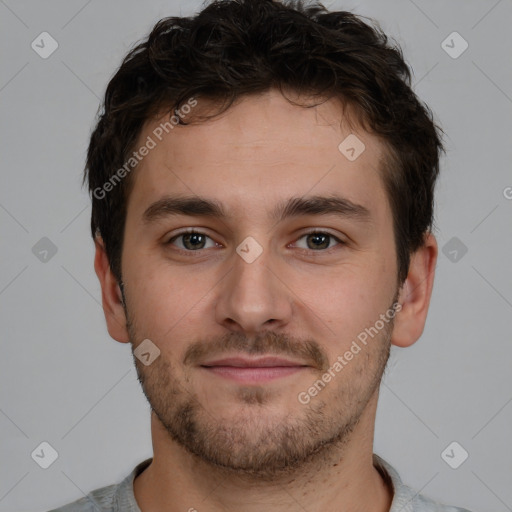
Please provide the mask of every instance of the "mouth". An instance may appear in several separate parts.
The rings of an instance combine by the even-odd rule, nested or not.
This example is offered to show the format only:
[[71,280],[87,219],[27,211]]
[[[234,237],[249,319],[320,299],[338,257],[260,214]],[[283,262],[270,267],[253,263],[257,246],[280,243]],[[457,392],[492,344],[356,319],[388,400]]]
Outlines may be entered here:
[[310,366],[297,361],[276,357],[263,357],[257,358],[235,357],[231,357],[205,362],[199,366],[212,375],[246,384],[255,383],[259,384],[273,380],[286,377],[304,370],[310,368]]

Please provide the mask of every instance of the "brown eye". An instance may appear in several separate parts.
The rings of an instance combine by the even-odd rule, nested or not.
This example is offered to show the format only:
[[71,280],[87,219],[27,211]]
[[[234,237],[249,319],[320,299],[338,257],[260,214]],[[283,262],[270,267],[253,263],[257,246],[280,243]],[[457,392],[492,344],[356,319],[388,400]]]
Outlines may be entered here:
[[298,240],[306,239],[306,247],[298,245],[300,248],[305,249],[319,251],[331,248],[338,244],[332,242],[336,242],[339,244],[343,243],[340,239],[329,233],[325,232],[316,231],[316,232],[307,233],[301,236]]
[[[215,243],[211,238],[204,234],[199,232],[192,231],[179,234],[170,239],[168,243],[169,244],[177,245],[179,249],[190,251],[194,251],[215,246]],[[210,240],[210,245],[207,247],[208,240]]]

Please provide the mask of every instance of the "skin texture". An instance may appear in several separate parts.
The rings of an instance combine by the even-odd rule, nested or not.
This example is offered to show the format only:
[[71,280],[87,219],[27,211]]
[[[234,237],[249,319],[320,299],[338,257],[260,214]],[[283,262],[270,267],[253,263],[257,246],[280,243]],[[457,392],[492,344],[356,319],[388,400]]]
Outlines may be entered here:
[[[122,260],[122,271],[126,303],[123,307],[119,286],[109,268],[100,237],[96,242],[95,268],[102,287],[103,305],[110,336],[135,348],[145,339],[150,339],[161,353],[148,367],[135,358],[140,381],[152,407],[153,463],[134,481],[135,496],[142,511],[179,510],[237,510],[252,511],[389,510],[393,494],[372,464],[374,426],[379,387],[392,343],[403,348],[415,343],[424,329],[433,283],[438,244],[430,233],[423,247],[412,255],[407,282],[397,288],[397,266],[391,212],[379,172],[386,148],[380,139],[349,122],[348,114],[334,98],[312,109],[292,105],[276,90],[242,99],[221,116],[207,122],[174,127],[138,165],[128,205]],[[262,383],[237,383],[203,368],[200,364],[227,356],[253,357],[270,354],[280,356],[304,366],[293,374]],[[292,197],[333,196],[341,196],[370,210],[367,221],[330,214],[304,214],[277,220],[271,215],[276,205]],[[142,215],[151,204],[170,195],[205,198],[219,202],[228,216],[223,219],[201,215],[166,215],[146,224]],[[352,358],[306,405],[296,398],[347,352],[358,335],[389,311],[397,300],[402,309]],[[365,151],[354,161],[349,161],[337,147],[351,132],[365,143]],[[248,264],[235,249],[250,235],[263,250],[255,260]],[[142,144],[164,118],[148,120],[138,140]],[[188,227],[207,236],[191,241],[179,236]],[[200,102],[185,120],[188,124],[208,104]],[[320,239],[306,235],[311,229],[332,237]]]

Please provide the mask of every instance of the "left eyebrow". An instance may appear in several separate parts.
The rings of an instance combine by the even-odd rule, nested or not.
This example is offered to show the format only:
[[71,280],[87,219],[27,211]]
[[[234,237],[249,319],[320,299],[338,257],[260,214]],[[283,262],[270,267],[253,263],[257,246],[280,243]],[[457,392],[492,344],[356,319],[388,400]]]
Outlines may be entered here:
[[272,216],[275,221],[279,222],[289,217],[293,217],[303,215],[327,215],[332,214],[343,217],[366,223],[370,223],[372,219],[371,211],[364,206],[353,202],[343,197],[333,195],[331,196],[317,196],[293,197],[279,205],[273,211]]

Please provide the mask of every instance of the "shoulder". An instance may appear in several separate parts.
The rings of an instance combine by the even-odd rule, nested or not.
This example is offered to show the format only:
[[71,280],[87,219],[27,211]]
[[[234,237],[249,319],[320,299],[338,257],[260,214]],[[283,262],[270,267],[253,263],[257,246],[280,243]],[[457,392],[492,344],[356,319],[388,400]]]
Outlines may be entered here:
[[89,493],[84,497],[48,512],[140,512],[135,499],[133,489],[133,481],[151,462],[153,458],[149,458],[138,464],[129,475],[128,475],[118,484],[109,485],[95,490]]
[[56,509],[52,510],[48,512],[113,512],[116,510],[115,505],[115,498],[118,486],[114,484],[94,490],[84,497]]
[[389,512],[472,512],[466,509],[449,505],[445,505],[417,492],[413,489],[403,483],[396,469],[378,455],[374,454],[374,465],[381,473],[386,481],[393,486],[394,495],[391,507]]
[[[397,501],[397,510],[402,510],[402,512],[472,512],[467,509],[451,505],[446,505],[432,499],[427,496],[418,493],[408,486],[402,485],[399,502]],[[393,502],[393,506],[389,512],[394,512],[395,502]]]

